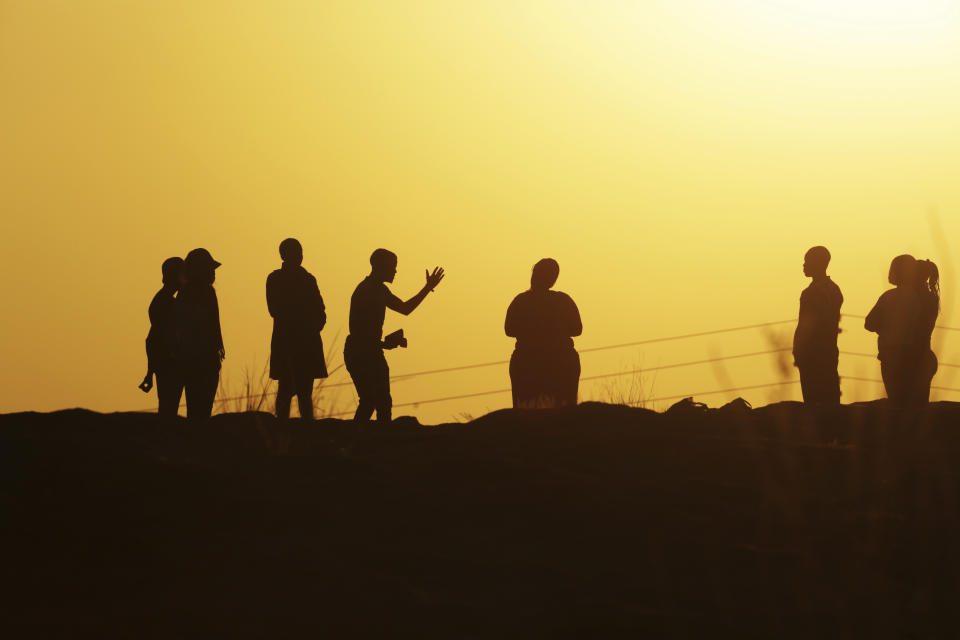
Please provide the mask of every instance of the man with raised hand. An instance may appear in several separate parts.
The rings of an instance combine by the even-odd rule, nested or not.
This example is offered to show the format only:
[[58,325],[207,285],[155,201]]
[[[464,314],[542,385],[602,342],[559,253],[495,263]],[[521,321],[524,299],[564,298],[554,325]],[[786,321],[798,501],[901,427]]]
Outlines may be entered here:
[[392,418],[392,399],[390,393],[389,368],[382,350],[406,345],[401,332],[393,334],[385,341],[382,336],[386,308],[405,315],[412,313],[444,277],[443,269],[438,267],[426,272],[426,283],[420,291],[407,301],[403,301],[390,292],[385,283],[393,282],[397,269],[398,259],[395,254],[385,249],[376,249],[370,257],[371,272],[356,288],[351,298],[349,317],[349,334],[345,342],[344,361],[354,383],[359,401],[354,420],[358,422],[368,422],[376,409],[378,421],[389,422]]
[[804,276],[812,278],[812,283],[801,293],[798,323],[795,332],[793,346],[794,365],[799,369],[802,392],[804,403],[811,406],[836,406],[840,404],[840,385],[838,373],[838,354],[837,339],[839,332],[840,310],[844,299],[839,288],[825,272],[832,256],[824,246],[815,246],[806,252],[803,267]]

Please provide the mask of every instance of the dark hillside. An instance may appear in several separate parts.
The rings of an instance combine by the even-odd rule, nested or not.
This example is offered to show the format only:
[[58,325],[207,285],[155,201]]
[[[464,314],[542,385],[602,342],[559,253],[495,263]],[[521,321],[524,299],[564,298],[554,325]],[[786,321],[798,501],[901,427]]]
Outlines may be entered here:
[[0,606],[6,637],[44,636],[209,637],[314,637],[320,634],[465,637],[638,637],[642,631],[669,637],[865,637],[949,637],[955,633],[960,599],[960,404],[939,403],[923,414],[899,414],[878,403],[846,407],[815,419],[795,403],[705,411],[681,406],[665,414],[593,403],[564,411],[498,412],[469,423],[423,427],[410,420],[377,430],[351,459],[335,456],[336,444],[350,424],[334,420],[280,427],[268,414],[225,415],[205,425],[162,424],[153,416],[75,411],[0,416],[5,598]]

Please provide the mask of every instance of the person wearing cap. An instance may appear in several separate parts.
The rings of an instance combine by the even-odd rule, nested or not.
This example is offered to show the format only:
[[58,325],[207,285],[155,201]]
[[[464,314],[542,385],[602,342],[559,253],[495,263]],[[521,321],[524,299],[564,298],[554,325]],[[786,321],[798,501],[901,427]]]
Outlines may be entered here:
[[390,393],[389,368],[382,350],[402,346],[402,336],[390,341],[383,341],[383,328],[386,308],[405,315],[412,313],[444,277],[444,270],[438,267],[426,272],[426,283],[420,291],[407,301],[403,301],[390,292],[385,283],[393,282],[397,269],[398,260],[396,254],[385,249],[376,249],[370,257],[371,272],[356,288],[351,298],[349,317],[349,334],[345,342],[344,361],[354,383],[358,397],[358,406],[353,419],[358,422],[368,422],[376,409],[378,421],[389,422],[392,418],[392,399]]
[[271,341],[270,378],[278,381],[276,404],[276,416],[281,419],[288,419],[293,395],[297,396],[300,416],[308,420],[313,420],[313,384],[315,379],[327,377],[321,333],[326,321],[325,307],[315,277],[302,267],[303,253],[301,244],[295,238],[287,238],[280,243],[279,250],[282,261],[282,267],[270,273],[266,282],[267,309],[274,321]]
[[152,389],[155,377],[158,397],[158,413],[161,418],[169,418],[177,415],[183,389],[183,385],[175,359],[175,336],[174,315],[175,297],[180,288],[183,275],[183,260],[178,257],[170,257],[162,263],[162,287],[154,296],[149,306],[148,312],[150,327],[146,340],[147,372],[139,388],[147,394]]
[[840,381],[838,373],[838,348],[837,343],[843,296],[840,289],[826,273],[831,257],[827,247],[814,246],[805,253],[802,273],[813,281],[801,294],[798,320],[793,342],[794,365],[799,369],[802,397],[806,406],[838,406],[840,402]]
[[186,396],[188,419],[201,419],[210,418],[219,381],[219,374],[225,354],[220,324],[218,300],[214,289],[215,271],[220,265],[206,249],[198,248],[189,252],[184,261],[184,284],[176,300],[176,324],[179,356],[178,361],[182,372]]

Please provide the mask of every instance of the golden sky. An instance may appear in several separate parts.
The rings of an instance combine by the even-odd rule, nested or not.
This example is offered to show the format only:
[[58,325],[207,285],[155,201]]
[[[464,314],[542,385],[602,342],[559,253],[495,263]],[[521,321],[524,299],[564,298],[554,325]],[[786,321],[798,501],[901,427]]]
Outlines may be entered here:
[[[388,354],[394,374],[508,358],[513,345],[502,333],[506,306],[528,283],[532,263],[549,255],[562,265],[557,288],[570,293],[582,311],[584,348],[794,317],[803,286],[802,253],[813,244],[826,244],[835,256],[830,271],[845,295],[844,312],[864,315],[885,288],[889,260],[901,252],[934,259],[943,270],[943,325],[953,326],[950,249],[960,252],[960,6],[942,0],[758,0],[631,2],[626,0],[224,1],[0,0],[0,266],[4,275],[0,348],[0,412],[81,406],[99,410],[146,409],[156,404],[136,389],[145,367],[146,306],[159,285],[161,260],[202,245],[223,263],[217,282],[226,347],[225,378],[235,386],[244,368],[259,370],[267,355],[271,323],[264,300],[264,277],[280,264],[276,245],[287,236],[299,237],[328,306],[327,344],[344,337],[350,291],[367,274],[369,253],[381,245],[400,254],[394,292],[406,299],[422,286],[424,266],[443,265],[449,276],[412,317],[388,317],[386,330],[404,327],[411,348]],[[753,331],[582,355],[583,376],[769,349],[770,337]],[[649,398],[781,380],[772,356],[659,372],[644,379]],[[395,403],[510,387],[506,366],[395,382]],[[509,393],[395,410],[435,422],[509,405]],[[856,319],[845,319],[840,349],[875,353],[875,340]],[[756,403],[800,396],[797,386],[702,397],[713,405],[740,394]],[[869,358],[841,357],[841,375],[878,378],[878,364]],[[609,392],[629,392],[630,378],[581,385],[582,399],[601,399]],[[960,335],[936,332],[941,363],[960,363]],[[847,380],[844,401],[878,397],[879,385]],[[960,387],[959,370],[941,366],[933,385]],[[339,407],[353,409],[351,390],[345,387]],[[933,398],[960,400],[960,393],[935,392]]]

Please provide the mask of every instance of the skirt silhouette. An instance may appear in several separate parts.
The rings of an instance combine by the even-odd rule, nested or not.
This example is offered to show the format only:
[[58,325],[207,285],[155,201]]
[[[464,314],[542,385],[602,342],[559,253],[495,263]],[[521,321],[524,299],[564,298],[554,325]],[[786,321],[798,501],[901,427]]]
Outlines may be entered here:
[[514,408],[543,408],[573,406],[577,404],[580,369],[579,355],[573,348],[553,351],[527,350],[515,350],[510,360],[510,372]]

